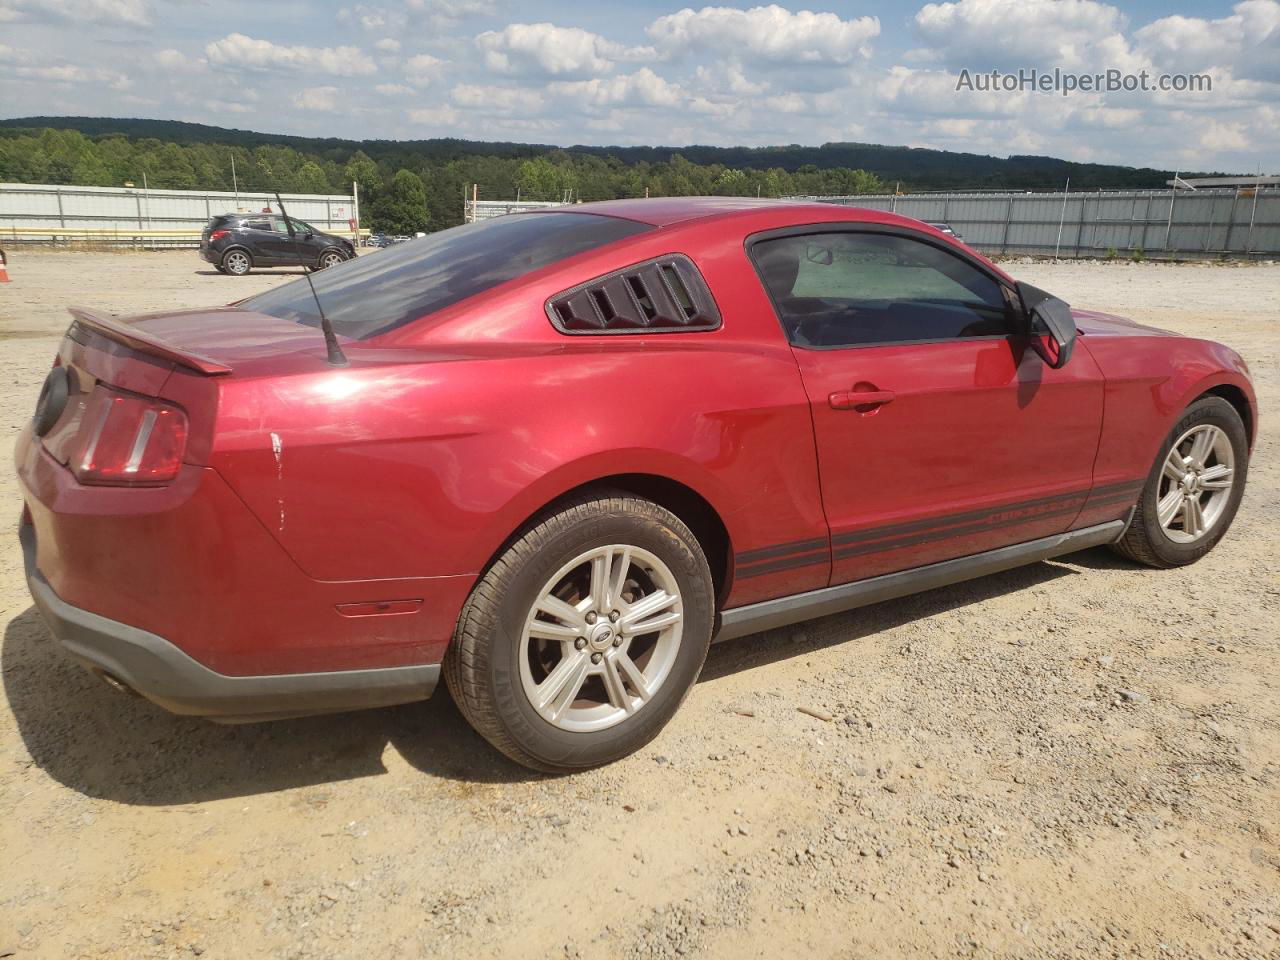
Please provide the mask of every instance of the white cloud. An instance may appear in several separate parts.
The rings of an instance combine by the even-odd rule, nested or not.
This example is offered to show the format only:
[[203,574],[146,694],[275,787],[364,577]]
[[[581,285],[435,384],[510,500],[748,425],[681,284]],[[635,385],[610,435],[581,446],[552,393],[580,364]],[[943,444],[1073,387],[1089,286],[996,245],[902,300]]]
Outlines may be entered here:
[[59,19],[77,23],[120,24],[134,26],[146,26],[152,23],[152,8],[149,0],[0,0],[0,21],[9,21],[23,19]]
[[1212,151],[1226,150],[1246,152],[1251,146],[1251,141],[1245,130],[1244,125],[1240,123],[1230,123],[1210,122],[1200,135],[1198,142],[1202,148]]
[[870,41],[880,34],[879,19],[868,16],[844,21],[835,13],[820,13],[804,10],[792,12],[776,4],[743,10],[724,7],[705,7],[697,11],[687,8],[659,18],[650,25],[648,33],[660,51],[672,53],[694,50],[712,50],[728,56],[780,64],[845,64],[870,56]]
[[500,31],[487,31],[476,37],[476,44],[484,54],[486,67],[494,71],[513,74],[541,74],[553,77],[585,77],[612,71],[615,61],[652,57],[655,52],[649,48],[628,48],[589,31],[575,27],[561,27],[548,23],[510,24]]
[[322,86],[320,87],[311,87],[294,94],[291,99],[293,104],[300,109],[311,111],[334,111],[337,107],[338,89],[333,86]]
[[448,127],[455,126],[459,121],[459,112],[450,106],[437,107],[408,110],[408,116],[411,121],[417,124],[434,127]]
[[674,107],[686,96],[680,88],[654,73],[650,68],[644,67],[632,74],[580,81],[558,82],[550,85],[555,92],[580,104],[594,107],[635,106],[658,107]]
[[468,17],[495,14],[498,4],[492,0],[407,0],[407,8],[435,24],[448,24]]
[[1201,71],[1211,67],[1229,68],[1240,77],[1280,83],[1280,3],[1275,0],[1247,0],[1234,6],[1232,15],[1215,20],[1169,15],[1143,27],[1135,33],[1139,49],[1166,71]]
[[410,83],[418,87],[427,87],[438,79],[444,67],[447,62],[428,54],[421,54],[408,59],[404,65],[404,74]]
[[958,0],[954,2],[928,3],[914,17],[914,26],[938,56],[950,65],[972,68],[1018,66],[1036,67],[1057,66],[1094,70],[1104,68],[1127,56],[1127,47],[1121,34],[1126,22],[1117,8],[1094,0]]
[[375,48],[381,51],[391,53],[395,53],[399,51],[401,47],[400,41],[393,38],[388,37],[377,40],[374,44]]
[[384,29],[388,25],[387,12],[363,4],[359,4],[353,7],[343,8],[338,12],[338,18],[341,22],[356,24],[367,30],[371,31]]
[[289,46],[276,44],[270,41],[252,38],[240,33],[234,33],[206,45],[205,51],[210,63],[241,69],[308,71],[346,77],[365,75],[376,72],[376,65],[368,55],[358,48],[350,46],[328,47]]
[[203,58],[190,56],[172,47],[155,52],[153,59],[158,66],[168,73],[196,73],[203,72],[207,67],[207,63]]
[[459,84],[452,89],[451,98],[454,103],[466,109],[486,113],[532,113],[540,110],[543,104],[543,97],[535,91],[525,89],[483,85],[473,85]]
[[250,105],[241,102],[212,99],[202,101],[202,105],[210,112],[216,114],[243,114],[252,112],[254,108]]
[[400,96],[412,94],[414,91],[411,87],[401,84],[385,83],[387,84],[377,84],[374,88],[376,92],[383,96]]

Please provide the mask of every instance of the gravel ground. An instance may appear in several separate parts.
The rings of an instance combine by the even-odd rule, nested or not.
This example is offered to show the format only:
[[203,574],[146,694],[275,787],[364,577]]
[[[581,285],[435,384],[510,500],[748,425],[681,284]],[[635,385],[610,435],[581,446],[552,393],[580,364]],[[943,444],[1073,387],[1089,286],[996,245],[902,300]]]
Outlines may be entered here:
[[[1280,580],[1276,572],[1279,473],[1270,411],[1280,406],[1280,267],[1089,264],[1014,264],[1013,272],[1076,303],[1233,344],[1252,364],[1263,406],[1262,429],[1241,514],[1221,547],[1193,568],[1166,573],[1134,568],[1102,549],[714,648],[699,686],[664,734],[645,751],[605,769],[560,779],[537,777],[504,761],[471,732],[444,693],[424,704],[358,714],[231,728],[175,717],[112,691],[63,659],[53,647],[26,594],[11,520],[0,543],[0,621],[5,705],[0,711],[0,956],[62,958],[630,957],[1280,957]],[[16,254],[0,296],[0,436],[12,438],[29,413],[72,302],[128,313],[228,300],[282,281],[283,273],[233,279],[202,271],[192,254]],[[17,514],[17,487],[4,467],[0,497]]]

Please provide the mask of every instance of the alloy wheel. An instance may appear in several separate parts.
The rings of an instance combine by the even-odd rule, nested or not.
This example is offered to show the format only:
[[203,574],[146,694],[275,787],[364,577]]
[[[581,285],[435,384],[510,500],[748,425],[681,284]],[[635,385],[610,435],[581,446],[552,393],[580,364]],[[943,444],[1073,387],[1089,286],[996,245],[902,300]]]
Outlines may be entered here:
[[1157,517],[1162,530],[1173,542],[1190,543],[1200,540],[1213,528],[1227,507],[1235,480],[1235,456],[1229,437],[1219,426],[1203,422],[1186,431],[1172,446],[1162,464],[1162,472],[1157,491]]
[[325,254],[321,259],[320,264],[321,268],[324,269],[334,266],[343,261],[342,255],[333,252]]
[[666,564],[654,554],[634,545],[614,544],[586,550],[560,568],[541,588],[524,623],[520,655],[522,689],[538,715],[557,728],[576,732],[592,732],[614,726],[643,709],[659,691],[674,665],[681,641],[683,622],[682,603],[677,579]]
[[250,268],[250,262],[248,256],[242,252],[238,251],[233,251],[226,256],[224,263],[227,271],[232,274],[239,275],[247,273]]

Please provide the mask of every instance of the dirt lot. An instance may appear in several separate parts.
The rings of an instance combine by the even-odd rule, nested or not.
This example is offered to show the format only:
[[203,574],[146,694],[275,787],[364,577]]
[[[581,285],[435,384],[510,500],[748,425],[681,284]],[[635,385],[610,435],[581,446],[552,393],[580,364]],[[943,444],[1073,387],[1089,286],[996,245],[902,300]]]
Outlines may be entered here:
[[[1013,272],[1082,305],[1229,342],[1252,363],[1265,413],[1241,516],[1221,547],[1194,568],[1166,573],[1138,569],[1100,550],[715,648],[700,684],[667,731],[642,753],[604,770],[553,780],[511,766],[472,734],[444,693],[424,705],[237,729],[177,718],[115,692],[61,659],[26,596],[11,519],[0,541],[0,620],[5,704],[0,709],[0,956],[35,957],[674,957],[1280,957],[1280,578],[1276,573],[1280,520],[1274,410],[1280,408],[1280,268],[1095,264],[1020,264]],[[193,254],[28,254],[17,250],[0,304],[0,436],[11,439],[28,416],[72,302],[127,312],[225,301],[282,280],[281,274],[232,279],[201,271]],[[0,504],[17,514],[17,490],[8,465],[0,469]]]

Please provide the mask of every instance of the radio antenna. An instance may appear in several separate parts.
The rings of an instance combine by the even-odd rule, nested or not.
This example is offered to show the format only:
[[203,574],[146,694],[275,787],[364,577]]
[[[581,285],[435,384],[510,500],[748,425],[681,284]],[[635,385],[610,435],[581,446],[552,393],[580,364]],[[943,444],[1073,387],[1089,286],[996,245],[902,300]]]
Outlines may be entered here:
[[[325,340],[328,363],[335,366],[347,366],[349,362],[339,344],[331,323],[325,314],[308,268],[303,264],[304,274],[316,304],[321,323],[321,329]],[[295,248],[295,252],[300,263],[306,259],[293,222],[287,213],[278,190],[275,195],[280,212]]]

